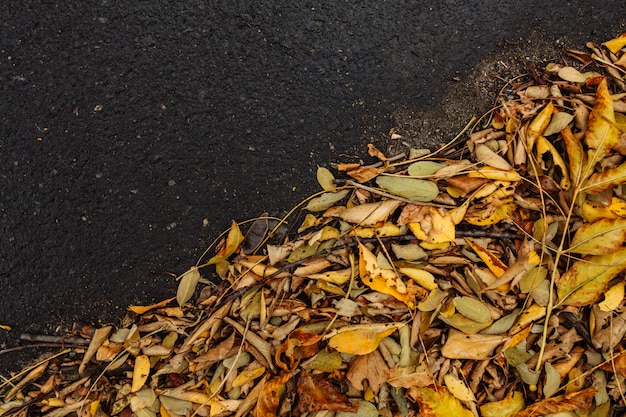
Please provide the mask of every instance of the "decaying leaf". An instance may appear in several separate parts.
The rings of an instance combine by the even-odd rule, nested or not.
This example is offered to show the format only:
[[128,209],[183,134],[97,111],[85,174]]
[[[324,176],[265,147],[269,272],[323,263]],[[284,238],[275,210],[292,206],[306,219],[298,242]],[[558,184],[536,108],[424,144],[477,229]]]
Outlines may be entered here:
[[301,413],[306,413],[323,410],[334,411],[357,412],[360,405],[351,403],[348,399],[346,395],[341,393],[329,380],[318,374],[312,375],[305,371],[301,371],[298,377],[297,387],[298,399],[298,408]]
[[452,416],[465,417],[473,417],[472,412],[463,406],[461,402],[451,394],[445,387],[439,386],[432,386],[430,387],[413,387],[408,390],[408,394],[411,399],[419,404],[420,410],[420,414],[424,417],[448,417]]

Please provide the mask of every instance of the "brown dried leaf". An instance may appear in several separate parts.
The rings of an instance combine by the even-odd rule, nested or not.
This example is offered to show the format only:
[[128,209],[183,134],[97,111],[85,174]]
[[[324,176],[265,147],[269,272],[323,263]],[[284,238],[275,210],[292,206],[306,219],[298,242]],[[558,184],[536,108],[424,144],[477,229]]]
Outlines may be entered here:
[[363,381],[367,379],[369,386],[373,392],[377,394],[381,386],[388,381],[390,371],[378,349],[368,354],[356,356],[350,361],[348,371],[346,377],[356,389],[363,391],[364,389]]
[[568,394],[550,398],[537,402],[527,407],[523,410],[517,413],[516,417],[537,417],[549,414],[554,414],[568,411],[581,410],[585,410],[591,407],[594,396],[597,391],[593,388],[588,388],[578,392],[573,392]]
[[346,395],[341,393],[328,379],[326,375],[320,374],[310,374],[302,369],[299,374],[297,383],[298,403],[298,410],[302,413],[309,413],[323,410],[334,411],[342,411],[356,413],[359,408],[358,403],[354,404],[349,401]]

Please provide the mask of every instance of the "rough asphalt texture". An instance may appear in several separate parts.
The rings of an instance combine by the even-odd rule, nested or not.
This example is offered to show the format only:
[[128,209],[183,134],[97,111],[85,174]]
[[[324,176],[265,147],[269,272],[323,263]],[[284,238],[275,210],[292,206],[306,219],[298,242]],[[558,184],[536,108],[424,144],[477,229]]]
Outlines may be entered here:
[[[0,72],[2,76],[0,115],[0,324],[13,326],[11,333],[0,329],[0,348],[16,346],[20,332],[61,334],[75,322],[117,323],[129,304],[155,302],[175,294],[174,275],[184,272],[232,219],[244,220],[267,211],[278,216],[316,189],[315,165],[364,158],[368,141],[385,148],[390,127],[406,127],[404,142],[432,144],[452,138],[477,110],[487,109],[497,93],[498,73],[528,59],[556,59],[561,48],[583,49],[586,41],[603,42],[625,31],[623,1],[373,1],[199,1],[19,1],[0,10]],[[37,353],[27,349],[19,355],[0,355],[0,370],[16,369]]]

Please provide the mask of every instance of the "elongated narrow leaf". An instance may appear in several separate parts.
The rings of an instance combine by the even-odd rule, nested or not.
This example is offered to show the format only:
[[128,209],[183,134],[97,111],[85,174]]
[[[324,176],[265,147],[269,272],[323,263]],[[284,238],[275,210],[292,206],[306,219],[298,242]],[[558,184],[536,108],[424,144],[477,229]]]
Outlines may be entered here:
[[527,131],[526,142],[526,152],[532,152],[536,141],[539,136],[543,135],[546,129],[549,124],[554,110],[554,106],[551,100],[533,120],[530,124]]
[[585,141],[590,148],[594,149],[593,158],[594,162],[598,162],[607,155],[612,148],[617,144],[619,140],[617,128],[615,126],[615,118],[612,98],[608,89],[606,79],[603,79],[598,86],[596,93],[596,101],[593,109],[589,117],[589,122],[588,129],[585,136]]

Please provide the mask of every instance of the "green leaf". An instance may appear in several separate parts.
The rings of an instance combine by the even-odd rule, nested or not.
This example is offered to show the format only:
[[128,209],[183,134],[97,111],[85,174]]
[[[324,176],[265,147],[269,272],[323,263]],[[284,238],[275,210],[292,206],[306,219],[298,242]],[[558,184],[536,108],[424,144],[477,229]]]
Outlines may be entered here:
[[420,179],[402,177],[380,176],[376,178],[376,183],[382,188],[392,194],[417,202],[428,202],[433,200],[439,195],[439,190],[437,186],[434,182]]

